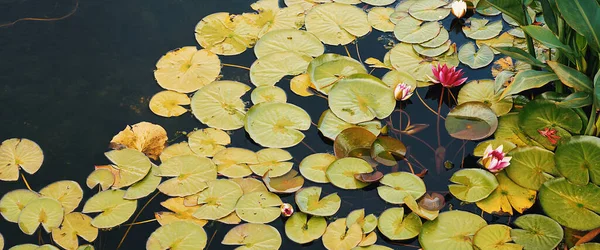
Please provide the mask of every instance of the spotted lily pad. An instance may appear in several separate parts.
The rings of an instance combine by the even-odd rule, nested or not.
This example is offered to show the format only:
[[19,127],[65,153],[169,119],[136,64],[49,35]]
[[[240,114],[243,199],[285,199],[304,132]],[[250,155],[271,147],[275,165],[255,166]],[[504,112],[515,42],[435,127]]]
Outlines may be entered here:
[[264,56],[255,61],[250,68],[250,78],[252,83],[257,87],[264,86],[273,86],[285,76],[290,75],[294,76],[305,72],[312,59],[312,57],[294,52],[279,52],[277,53],[272,53]]
[[239,245],[241,246],[235,249],[245,250],[256,250],[279,249],[282,242],[281,236],[277,229],[271,226],[262,224],[247,223],[236,226],[227,233],[221,243],[225,245]]
[[212,157],[217,153],[222,150],[231,143],[231,139],[229,135],[225,132],[221,130],[212,128],[207,128],[195,131],[188,134],[188,144],[192,152],[200,156],[207,157]]
[[324,217],[317,216],[313,216],[308,219],[308,215],[304,213],[300,212],[296,212],[286,221],[285,226],[285,232],[288,238],[293,241],[300,244],[305,244],[313,241],[319,238],[324,234],[327,227],[327,222]]
[[410,196],[414,199],[417,199],[424,195],[426,190],[425,184],[421,178],[413,174],[406,172],[393,172],[385,175],[380,181],[382,185],[377,188],[378,193],[380,197],[384,200],[389,203],[396,204],[404,204],[404,197]]
[[580,185],[585,185],[590,182],[599,185],[600,183],[600,138],[589,136],[574,136],[561,143],[557,148],[555,154],[556,167],[560,174],[566,178],[572,183]]
[[200,45],[216,54],[223,55],[236,55],[242,53],[256,42],[257,38],[256,30],[246,19],[241,16],[237,16],[237,17],[225,12],[221,12],[211,14],[203,18],[195,27],[195,36],[197,41]]
[[325,49],[319,38],[311,33],[302,30],[292,29],[283,29],[267,33],[259,39],[254,48],[254,52],[257,58],[261,58],[270,54],[281,52],[295,52],[299,54],[313,57],[317,57],[323,54]]
[[281,199],[275,194],[268,192],[251,192],[253,193],[244,194],[237,202],[235,210],[237,215],[243,220],[252,223],[268,223],[273,221],[279,217],[281,213],[280,207],[282,203]]
[[454,183],[449,185],[449,191],[457,198],[462,201],[471,202],[476,202],[485,199],[497,188],[498,182],[493,174],[483,169],[463,169],[454,173],[450,180],[450,181]]
[[78,207],[83,197],[83,191],[79,184],[74,181],[65,180],[52,183],[45,187],[41,189],[39,193],[43,196],[52,198],[60,202],[64,210],[65,214],[71,213],[73,211]]
[[318,216],[330,216],[336,213],[339,209],[341,205],[341,200],[339,196],[335,193],[328,195],[320,199],[321,191],[322,191],[321,187],[308,187],[300,190],[296,193],[295,198],[296,203],[301,211],[308,214]]
[[245,129],[253,140],[264,147],[281,148],[286,148],[294,146],[301,142],[305,136],[301,131],[306,130],[310,127],[311,123],[310,117],[306,111],[296,105],[285,103],[260,103],[252,107],[248,112],[245,122]]
[[91,221],[92,219],[88,216],[77,212],[65,214],[62,224],[61,228],[56,228],[52,230],[52,238],[55,243],[66,249],[75,249],[79,246],[79,242],[78,237],[79,236],[88,242],[94,242],[98,235],[98,229],[91,225]]
[[213,162],[217,165],[217,170],[219,174],[226,176],[230,178],[240,178],[245,177],[253,173],[251,169],[250,169],[249,165],[254,164],[258,164],[258,158],[257,154],[247,149],[239,148],[233,148],[227,148],[218,152],[213,158]]
[[487,225],[486,221],[478,215],[463,211],[456,210],[440,213],[439,217],[432,221],[428,221],[424,223],[419,236],[419,242],[423,249],[443,249],[466,250],[470,250],[474,249],[472,239],[476,232]]
[[358,37],[362,37],[371,31],[371,27],[368,22],[367,14],[359,8],[354,6],[338,3],[327,3],[312,8],[306,16],[305,22],[307,31],[312,33],[320,39],[324,43],[330,45],[345,45],[353,41]]
[[477,140],[485,138],[493,134],[498,126],[498,121],[497,116],[489,106],[480,102],[465,102],[452,109],[448,115],[445,123],[445,127],[452,137],[465,140]]
[[23,169],[27,173],[32,174],[36,173],[40,168],[44,159],[43,153],[40,147],[34,142],[30,140],[13,138],[13,139],[4,140],[0,146],[0,180],[5,181],[16,181],[19,177],[19,169]]
[[88,199],[83,208],[83,213],[100,213],[93,219],[91,223],[94,227],[101,228],[110,228],[121,224],[128,220],[133,214],[137,207],[137,200],[127,200],[123,198],[125,191],[116,189],[118,190],[109,190],[100,192]]
[[518,217],[514,222],[515,225],[522,229],[512,229],[510,234],[513,241],[518,244],[522,245],[526,249],[554,249],[561,241],[563,237],[563,230],[561,226],[553,220],[545,216],[536,214],[529,214]]
[[203,228],[195,223],[184,221],[180,221],[176,222],[170,223],[159,228],[152,233],[148,239],[146,245],[146,249],[151,250],[164,250],[169,249],[173,250],[194,249],[204,249],[207,242],[207,235]]
[[421,219],[415,213],[411,213],[405,217],[404,214],[404,208],[401,207],[397,208],[390,208],[384,211],[380,216],[378,226],[379,231],[390,240],[404,240],[413,238],[417,236],[421,230],[422,224]]
[[592,183],[582,186],[573,184],[563,178],[555,178],[544,183],[540,189],[539,197],[541,206],[546,214],[562,225],[569,228],[585,231],[594,229],[600,227],[600,192],[600,188]]
[[185,198],[179,197],[173,197],[175,198],[170,198],[160,203],[164,207],[170,211],[163,211],[155,213],[155,217],[161,226],[174,222],[179,221],[187,221],[195,223],[203,227],[207,222],[207,220],[204,220],[193,217],[194,212],[202,206],[197,204],[197,197],[193,204],[195,205],[188,206],[184,204]]
[[197,119],[210,127],[226,130],[234,130],[243,127],[243,120],[245,116],[245,104],[240,98],[251,88],[243,83],[232,81],[214,81],[196,92],[192,98],[191,104],[192,112]]

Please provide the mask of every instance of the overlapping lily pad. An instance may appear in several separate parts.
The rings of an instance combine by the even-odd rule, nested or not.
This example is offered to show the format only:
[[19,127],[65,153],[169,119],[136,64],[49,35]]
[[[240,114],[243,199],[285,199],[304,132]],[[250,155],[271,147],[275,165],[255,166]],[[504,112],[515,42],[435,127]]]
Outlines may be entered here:
[[184,155],[171,158],[160,165],[160,171],[159,176],[166,177],[173,177],[161,183],[158,188],[161,192],[170,196],[177,196],[181,197],[197,193],[207,188],[206,182],[217,179],[217,170],[215,164],[210,159],[191,155]]
[[247,149],[239,148],[233,148],[227,148],[218,152],[213,158],[213,163],[217,165],[217,170],[219,174],[226,176],[230,178],[240,178],[245,177],[253,173],[249,166],[251,164],[258,164],[258,156],[253,152]]
[[369,173],[373,171],[373,169],[369,163],[363,159],[351,157],[345,157],[347,158],[342,158],[335,161],[330,164],[326,171],[327,178],[331,183],[337,187],[344,189],[359,189],[365,187],[369,185],[369,183],[362,182],[356,179],[355,176],[356,175],[364,173]]
[[[156,64],[156,68],[154,75],[159,85],[163,88],[182,93],[189,93],[197,90],[215,80],[219,75],[221,68],[219,57],[212,52],[205,50],[197,50],[195,46],[188,46],[171,51],[164,55],[160,59]],[[180,97],[176,99],[182,99]]]
[[465,140],[477,140],[485,138],[493,134],[498,126],[498,121],[497,116],[489,106],[481,102],[465,102],[452,109],[446,118],[445,127],[452,137]]
[[552,152],[539,147],[520,147],[513,150],[508,155],[512,157],[510,167],[505,170],[509,178],[517,184],[523,187],[534,190],[538,190],[542,184],[548,180],[553,178],[559,174],[559,173],[555,166],[554,154]]
[[479,47],[479,50],[476,50],[474,43],[470,42],[464,44],[459,48],[458,57],[460,61],[464,64],[468,65],[471,69],[477,69],[485,67],[491,63],[494,58],[494,54],[490,47],[485,44]]
[[385,32],[391,32],[395,29],[395,25],[390,19],[390,15],[396,11],[393,8],[375,7],[370,9],[368,13],[368,20],[370,25],[374,28],[380,31]]
[[491,214],[508,214],[513,215],[513,207],[517,212],[522,213],[534,204],[536,196],[536,191],[524,188],[518,185],[509,178],[504,171],[497,174],[496,178],[499,184],[497,188],[486,198],[477,202],[477,206],[484,211]]
[[300,172],[304,177],[313,182],[320,183],[329,183],[329,179],[327,178],[326,171],[330,164],[336,160],[336,157],[333,155],[325,153],[316,153],[306,157],[300,162],[299,169]]
[[313,7],[306,16],[305,22],[307,31],[312,33],[320,39],[324,43],[330,45],[345,45],[353,41],[358,37],[362,37],[371,31],[371,27],[368,22],[367,14],[359,8],[354,6],[338,3],[328,3]]
[[365,216],[365,212],[364,209],[358,209],[349,213],[346,219],[346,223],[348,228],[354,224],[356,224],[355,223],[360,225],[364,234],[367,234],[371,232],[377,227],[378,221],[377,217],[373,214],[370,214]]
[[328,109],[322,113],[318,123],[318,128],[321,133],[326,137],[332,140],[336,140],[339,134],[344,130],[348,128],[355,127],[361,127],[366,129],[375,135],[379,134],[382,127],[381,122],[378,120],[369,121],[356,124],[352,124],[345,121],[337,117],[332,111]]
[[420,20],[425,21],[435,21],[442,20],[450,14],[450,8],[442,8],[449,4],[445,1],[441,0],[420,0],[411,5],[409,9],[408,8],[408,13],[413,17]]
[[300,190],[296,193],[295,198],[296,203],[301,211],[308,214],[318,216],[330,216],[336,213],[339,209],[341,205],[341,200],[337,193],[330,194],[320,199],[322,189],[319,187],[308,187]]
[[468,212],[456,210],[440,213],[437,219],[430,221],[424,223],[419,236],[419,242],[424,249],[441,249],[470,250],[474,249],[473,246],[472,239],[476,232],[487,225],[486,221],[477,215]]
[[463,31],[467,37],[477,40],[481,40],[490,39],[495,37],[501,33],[502,29],[502,21],[500,20],[489,23],[489,19],[485,19],[469,18],[470,26],[463,26]]
[[5,193],[0,200],[0,212],[4,219],[10,222],[17,223],[21,212],[26,206],[26,205],[40,197],[40,195],[32,191],[25,189],[18,189]]
[[268,192],[259,192],[261,191],[245,194],[238,199],[235,209],[237,215],[243,220],[252,223],[268,223],[273,221],[279,217],[281,213],[280,206],[282,203],[281,199],[275,194]]
[[252,250],[257,250],[278,249],[281,245],[282,241],[280,233],[274,227],[263,224],[247,223],[236,226],[227,233],[221,243],[225,245],[240,245],[239,249]]
[[241,16],[234,16],[224,12],[220,12],[211,14],[203,18],[195,27],[195,36],[198,43],[206,49],[220,55],[236,55],[241,53],[256,43],[257,36],[255,28],[250,25],[246,19]]
[[266,175],[263,180],[269,191],[276,193],[291,193],[295,192],[301,188],[304,183],[304,179],[296,170],[292,169],[287,173],[281,176],[275,177],[270,177]]
[[556,178],[545,182],[540,189],[539,197],[541,206],[546,214],[559,223],[564,226],[570,228],[583,231],[590,230],[600,227],[600,192],[600,188],[591,183],[582,186],[573,184],[563,178]]
[[421,178],[413,174],[406,172],[396,172],[387,174],[379,182],[384,185],[380,185],[377,189],[379,196],[384,200],[389,203],[396,204],[404,204],[404,197],[410,196],[414,199],[417,199],[424,195],[426,190],[425,184]]
[[111,167],[117,170],[115,180],[113,187],[118,188],[129,186],[141,180],[147,175],[151,168],[152,164],[146,155],[139,151],[126,148],[127,149],[113,150],[105,153],[105,155],[114,165]]
[[39,193],[43,196],[52,198],[58,201],[62,206],[64,210],[65,214],[71,213],[73,211],[78,207],[83,197],[83,191],[79,184],[74,181],[64,180],[55,182],[41,189]]
[[360,226],[356,224],[351,225],[347,230],[346,225],[346,219],[337,219],[328,226],[323,236],[323,244],[326,249],[350,249],[358,245],[362,238],[363,233]]
[[483,103],[489,106],[492,110],[498,116],[502,116],[508,113],[512,109],[513,105],[513,100],[509,97],[501,99],[501,92],[495,92],[495,84],[493,80],[473,80],[464,85],[461,89],[457,98],[459,104],[470,102],[474,101]]
[[87,177],[86,182],[87,187],[91,189],[97,186],[99,186],[102,191],[103,191],[109,188],[113,185],[115,177],[114,176],[110,170],[106,169],[96,169]]
[[109,190],[100,192],[88,199],[83,208],[83,213],[100,213],[92,220],[91,224],[97,228],[110,228],[121,224],[128,220],[133,214],[137,207],[137,200],[128,200],[124,199],[125,191],[116,189],[117,190]]
[[48,234],[54,229],[59,227],[63,221],[64,214],[64,210],[61,204],[55,199],[48,197],[40,197],[28,203],[21,211],[18,218],[18,225],[22,232],[28,235],[33,235],[41,223],[41,225]]
[[390,240],[404,240],[413,238],[417,236],[421,230],[422,226],[421,219],[416,214],[412,213],[404,217],[404,208],[400,207],[398,208],[390,208],[384,211],[380,216],[378,226],[379,231]]
[[441,26],[438,22],[423,22],[410,16],[407,16],[397,22],[394,30],[394,34],[396,38],[402,42],[406,43],[415,44],[419,44],[431,40],[437,36],[440,32]]
[[216,220],[225,217],[234,211],[239,198],[243,195],[243,191],[238,184],[230,180],[218,179],[220,180],[215,180],[208,183],[208,188],[199,193],[197,200],[197,204],[203,205],[194,212],[193,216],[199,219]]
[[[583,126],[581,119],[572,109],[557,106],[554,102],[545,100],[535,100],[528,103],[519,114],[519,126],[527,135],[540,144],[550,150],[554,150],[556,143],[561,139],[565,139],[569,137],[573,134],[579,133]],[[545,136],[539,131],[544,131],[547,130],[554,130],[556,131],[554,139]]]
[[366,74],[367,70],[362,63],[352,58],[336,54],[328,53],[315,58],[308,66],[307,73],[310,77],[310,81],[314,84],[317,90],[325,94],[328,94],[332,87],[341,80],[353,74]]
[[257,104],[263,102],[280,102],[285,103],[287,100],[287,96],[284,90],[278,87],[274,86],[262,86],[254,89],[251,94],[251,99],[253,104]]
[[159,228],[150,235],[146,244],[146,249],[150,250],[179,249],[204,249],[207,242],[207,237],[206,233],[202,227],[194,223],[185,221],[179,221],[177,222],[170,223]]
[[496,189],[499,184],[495,176],[486,170],[480,169],[462,169],[462,170],[455,172],[449,180],[454,183],[448,186],[449,190],[454,196],[460,200],[468,202],[475,202],[480,201],[486,198]]
[[494,224],[492,225],[488,225],[484,227],[477,232],[473,238],[473,244],[479,249],[485,249],[508,250],[519,250],[523,249],[523,246],[517,244],[511,243],[511,228],[508,226],[500,224]]
[[295,105],[286,103],[260,103],[252,107],[248,112],[245,122],[245,129],[253,140],[257,143],[265,147],[280,148],[286,148],[294,146],[301,142],[305,136],[301,131],[307,130],[311,124],[311,119],[307,112]]
[[206,128],[200,130],[194,131],[188,134],[188,145],[192,152],[200,156],[207,157],[211,157],[222,150],[231,143],[231,139],[229,135],[225,132],[221,130],[212,128]]
[[290,171],[293,167],[293,163],[288,161],[293,158],[289,152],[282,149],[274,148],[267,148],[261,150],[256,153],[258,158],[258,164],[250,165],[251,170],[256,174],[260,176],[265,176],[266,173],[270,177],[278,177],[284,175]]
[[290,75],[297,75],[305,72],[312,59],[312,57],[295,52],[286,52],[273,53],[263,56],[253,63],[250,69],[250,78],[252,83],[256,86],[273,86],[285,76]]
[[585,185],[590,182],[600,186],[600,138],[589,136],[575,136],[568,139],[557,147],[555,154],[556,168],[560,173],[563,176],[573,183],[580,185]]
[[561,241],[563,237],[563,230],[561,226],[553,220],[545,216],[536,214],[529,214],[518,217],[513,223],[522,229],[512,229],[510,233],[512,240],[516,243],[521,245],[526,249],[554,249]]
[[91,225],[91,220],[92,220],[89,216],[76,212],[64,215],[64,220],[61,227],[52,230],[52,238],[57,244],[66,249],[77,249],[79,243],[78,236],[82,238],[88,242],[94,242],[98,235],[98,229]]

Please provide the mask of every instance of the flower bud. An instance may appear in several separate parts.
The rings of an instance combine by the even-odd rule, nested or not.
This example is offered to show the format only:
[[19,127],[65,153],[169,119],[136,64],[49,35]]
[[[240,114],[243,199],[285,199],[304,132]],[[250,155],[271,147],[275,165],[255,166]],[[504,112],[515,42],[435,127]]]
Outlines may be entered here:
[[287,217],[291,216],[294,212],[294,210],[291,204],[287,203],[283,203],[280,207],[282,215],[285,217]]
[[464,17],[467,11],[467,3],[462,0],[455,0],[451,5],[452,12],[457,18],[461,18]]
[[410,98],[413,94],[412,87],[404,83],[397,84],[394,90],[395,99],[399,101],[404,101]]

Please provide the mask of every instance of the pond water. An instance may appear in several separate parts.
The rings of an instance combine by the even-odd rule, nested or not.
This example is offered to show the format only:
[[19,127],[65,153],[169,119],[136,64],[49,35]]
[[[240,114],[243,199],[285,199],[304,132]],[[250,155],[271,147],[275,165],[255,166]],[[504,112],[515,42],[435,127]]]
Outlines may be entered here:
[[[98,165],[109,163],[104,154],[111,138],[126,126],[145,121],[161,125],[167,130],[171,143],[186,139],[179,133],[205,127],[189,113],[175,118],[163,118],[155,115],[147,108],[150,97],[161,90],[152,76],[156,61],[169,50],[185,46],[198,46],[194,38],[193,28],[201,18],[215,12],[249,13],[252,0],[128,0],[80,1],[74,14],[63,20],[47,22],[41,21],[24,21],[0,29],[0,139],[17,138],[28,138],[38,143],[45,152],[44,166],[34,175],[26,176],[33,190],[37,190],[57,180],[74,180],[83,185],[88,174]],[[430,170],[424,179],[428,190],[447,193],[448,178],[459,168],[464,157],[464,167],[474,167],[476,158],[469,156],[476,144],[452,139],[447,133],[441,120],[440,131],[436,131],[436,117],[413,96],[412,103],[403,108],[414,122],[431,125],[416,136],[433,147],[446,146],[446,159],[457,165],[451,170],[436,171],[435,153],[421,141],[407,136],[402,137],[411,157]],[[75,0],[21,0],[17,1],[0,1],[0,23],[11,22],[22,17],[55,17],[70,12],[76,4]],[[342,190],[325,183],[324,194],[338,192],[343,201],[337,217],[342,218],[354,209],[365,208],[366,213],[378,214],[392,206],[380,199],[374,185],[361,190]],[[20,232],[17,225],[0,219],[0,231],[5,237],[7,246],[25,243],[50,243],[48,234],[28,236]],[[288,91],[288,101],[305,109],[316,123],[328,102],[318,97],[300,97],[290,92],[288,83],[285,79],[277,85]],[[156,222],[133,226],[121,249],[142,249],[148,236],[159,226]],[[387,51],[379,37],[384,33],[374,32],[357,42],[363,60],[369,57],[382,58]],[[101,232],[94,245],[98,249],[116,249],[127,227],[123,226]],[[207,249],[234,249],[219,243],[232,226],[216,223],[210,223],[205,226],[209,239],[215,236]],[[332,152],[332,143],[320,135],[313,125],[306,133],[305,143],[317,152]],[[281,231],[283,240],[282,249],[323,249],[320,239],[304,246],[291,242],[283,233],[284,218],[270,223]],[[222,70],[223,79],[240,81],[250,85],[248,71],[224,66]],[[242,129],[232,134],[232,146],[258,150],[262,148],[251,141]],[[256,59],[251,49],[241,55],[221,58],[222,62],[248,66]],[[167,197],[159,194],[145,209],[136,221],[152,219],[154,212],[163,210],[159,203]],[[306,156],[314,152],[300,144],[288,150],[294,157],[295,167]],[[396,249],[415,249],[401,244],[419,245],[417,241],[389,242],[381,234],[377,243]],[[470,79],[491,78],[489,66],[476,71],[465,68],[466,74]],[[24,182],[0,182],[0,194],[25,187]],[[426,94],[427,87],[418,90],[431,107],[437,107],[437,94]],[[463,33],[450,31],[450,39],[459,46],[466,41]],[[480,213],[474,205],[463,205],[454,199],[450,201],[453,207]],[[504,223],[508,218],[499,218],[486,214],[484,219]],[[343,47],[328,47],[327,52],[345,54]],[[449,15],[442,23],[449,30],[453,16]],[[353,57],[357,58],[355,45],[349,44],[348,48]],[[282,195],[284,202],[293,203],[293,195]],[[96,192],[85,188],[85,200]],[[387,71],[375,70],[373,74],[380,77]],[[149,199],[145,198],[138,201],[138,209]],[[406,164],[400,164],[400,170],[408,171]],[[443,115],[449,111],[445,104],[442,108]],[[306,181],[305,186],[313,186],[317,184]],[[388,167],[379,167],[385,172],[390,172]],[[397,125],[399,116],[392,117]],[[249,93],[243,99],[249,101]]]

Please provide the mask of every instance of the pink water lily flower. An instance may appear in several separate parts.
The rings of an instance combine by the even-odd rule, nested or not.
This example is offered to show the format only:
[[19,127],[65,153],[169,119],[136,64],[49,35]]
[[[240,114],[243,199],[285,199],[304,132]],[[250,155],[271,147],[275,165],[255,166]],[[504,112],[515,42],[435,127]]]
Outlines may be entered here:
[[432,66],[432,70],[434,77],[429,79],[435,83],[440,83],[444,87],[449,88],[459,86],[465,82],[469,78],[465,77],[463,78],[464,72],[463,74],[462,69],[456,71],[456,67],[452,67],[448,68],[449,67],[445,64],[442,65]]
[[494,173],[498,172],[510,165],[510,161],[512,157],[506,157],[503,151],[503,145],[498,146],[496,149],[493,149],[491,145],[489,145],[484,152],[483,159],[482,157],[481,164],[491,172]]
[[411,86],[404,83],[397,84],[394,90],[394,93],[396,100],[400,101],[404,101],[408,99],[413,95],[413,91]]

